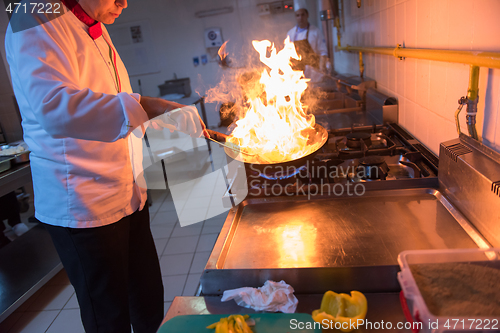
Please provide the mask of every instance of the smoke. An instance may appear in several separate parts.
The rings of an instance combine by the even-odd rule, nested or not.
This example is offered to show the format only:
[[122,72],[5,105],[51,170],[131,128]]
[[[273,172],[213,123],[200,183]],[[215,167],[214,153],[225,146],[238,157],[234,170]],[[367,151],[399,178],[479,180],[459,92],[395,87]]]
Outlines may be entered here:
[[248,101],[257,98],[265,98],[264,86],[259,82],[262,72],[267,68],[261,63],[256,63],[254,60],[255,56],[249,55],[243,65],[241,60],[236,59],[229,55],[231,62],[229,68],[224,68],[219,83],[214,87],[209,88],[205,92],[207,103],[215,103],[220,113],[221,121],[221,125],[229,126],[231,122],[233,122],[243,117],[248,106]]
[[301,100],[303,105],[303,107],[308,113],[312,113],[317,110],[320,108],[319,102],[327,97],[327,92],[321,89],[314,88],[310,83],[309,86],[306,90],[302,96]]

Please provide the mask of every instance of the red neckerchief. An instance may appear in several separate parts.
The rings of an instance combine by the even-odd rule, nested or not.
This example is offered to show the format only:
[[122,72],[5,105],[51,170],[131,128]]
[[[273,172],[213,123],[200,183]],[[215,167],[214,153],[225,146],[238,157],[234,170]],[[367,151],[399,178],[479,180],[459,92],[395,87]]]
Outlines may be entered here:
[[76,0],[61,0],[64,5],[82,22],[88,26],[88,32],[91,38],[94,40],[98,38],[102,35],[102,28],[101,23],[91,18],[83,9]]
[[121,90],[121,84],[119,76],[117,71],[116,64],[116,54],[114,49],[104,36],[102,32],[102,27],[101,22],[93,19],[87,14],[76,0],[60,0],[81,22],[85,23],[88,27],[88,33],[93,40],[95,40],[102,36],[108,45],[113,54],[113,60],[112,58],[115,73],[117,78],[117,89],[119,93]]

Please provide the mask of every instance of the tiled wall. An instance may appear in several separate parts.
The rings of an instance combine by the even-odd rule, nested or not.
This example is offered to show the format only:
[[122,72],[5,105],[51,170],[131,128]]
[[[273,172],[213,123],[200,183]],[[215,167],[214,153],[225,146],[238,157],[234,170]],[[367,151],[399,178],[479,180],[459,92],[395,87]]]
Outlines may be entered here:
[[[362,0],[361,8],[357,8],[356,0],[343,0],[344,10],[344,25],[341,40],[343,45],[392,47],[398,44],[411,48],[418,48],[485,51],[500,52],[500,21],[497,17],[500,13],[500,1],[496,0]],[[458,106],[458,99],[467,94],[469,71],[469,65],[424,60],[410,59],[399,60],[393,56],[366,54],[364,58],[365,68],[365,76],[376,80],[379,90],[398,99],[400,107],[400,123],[437,154],[439,150],[439,143],[457,137],[454,119],[454,114]],[[500,152],[500,69],[480,68],[480,75],[478,117],[478,133],[488,145]],[[358,55],[345,52],[335,52],[335,70],[342,73],[359,74]],[[466,132],[464,107],[461,120],[462,131]],[[337,44],[336,33],[333,44]]]

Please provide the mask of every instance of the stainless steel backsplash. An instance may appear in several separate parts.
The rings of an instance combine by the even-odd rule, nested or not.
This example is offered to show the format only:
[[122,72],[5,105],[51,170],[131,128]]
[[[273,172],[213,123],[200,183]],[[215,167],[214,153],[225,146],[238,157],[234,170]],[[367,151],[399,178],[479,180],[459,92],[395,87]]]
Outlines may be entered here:
[[450,200],[469,220],[486,239],[495,247],[500,247],[500,154],[462,133],[459,138],[440,144],[439,169],[439,179],[440,189]]

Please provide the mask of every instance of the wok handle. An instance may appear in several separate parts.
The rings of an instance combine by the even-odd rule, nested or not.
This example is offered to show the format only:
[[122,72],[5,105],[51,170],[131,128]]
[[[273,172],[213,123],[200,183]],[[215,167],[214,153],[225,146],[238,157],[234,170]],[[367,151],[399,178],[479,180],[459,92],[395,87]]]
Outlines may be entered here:
[[206,130],[210,136],[210,138],[214,139],[215,141],[222,142],[226,142],[228,135],[218,132],[208,129],[206,129]]

